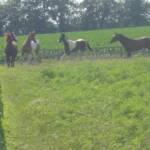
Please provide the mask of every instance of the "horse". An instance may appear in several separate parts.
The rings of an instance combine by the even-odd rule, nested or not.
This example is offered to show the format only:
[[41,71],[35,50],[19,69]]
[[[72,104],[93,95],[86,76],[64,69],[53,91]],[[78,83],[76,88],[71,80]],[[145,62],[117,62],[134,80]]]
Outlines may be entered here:
[[5,52],[6,56],[6,62],[8,67],[14,67],[15,63],[15,61],[17,54],[18,49],[17,46],[17,40],[15,34],[11,32],[7,32],[6,34],[5,32],[6,42]]
[[111,42],[112,43],[118,41],[119,41],[127,52],[127,57],[131,57],[132,52],[138,50],[145,49],[149,49],[150,51],[150,38],[147,37],[138,39],[131,39],[121,34],[115,34],[112,39]]
[[37,60],[38,58],[38,61],[41,61],[40,54],[40,47],[39,40],[36,39],[36,33],[34,32],[30,32],[28,35],[26,40],[23,45],[22,50],[22,54],[23,60],[29,62],[27,63],[31,63],[34,59]]
[[62,33],[59,38],[59,41],[57,42],[65,44],[64,45],[64,49],[65,51],[64,56],[65,54],[70,55],[71,52],[74,52],[79,50],[82,51],[86,51],[84,50],[89,49],[90,51],[94,51],[93,50],[87,41],[83,39],[78,39],[74,41],[66,38],[66,35],[63,33]]

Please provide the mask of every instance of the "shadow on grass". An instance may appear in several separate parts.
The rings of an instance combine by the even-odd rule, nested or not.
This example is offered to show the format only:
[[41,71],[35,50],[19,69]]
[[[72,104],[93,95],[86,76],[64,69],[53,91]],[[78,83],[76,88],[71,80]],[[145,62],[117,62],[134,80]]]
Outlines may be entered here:
[[6,150],[5,139],[4,132],[2,124],[3,112],[3,106],[1,92],[1,85],[0,87],[0,150]]

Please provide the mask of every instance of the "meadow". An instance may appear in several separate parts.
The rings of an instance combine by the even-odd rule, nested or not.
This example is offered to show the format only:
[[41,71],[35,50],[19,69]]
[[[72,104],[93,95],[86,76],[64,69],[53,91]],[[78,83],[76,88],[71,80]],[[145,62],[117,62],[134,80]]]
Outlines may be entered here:
[[[0,65],[0,150],[149,150],[150,148],[150,90],[150,60],[148,56],[146,57],[135,55],[129,59],[108,57],[108,58],[89,56],[86,55],[80,58],[80,54],[76,57],[67,57],[63,60],[50,59],[44,60],[41,64],[35,65],[22,65],[18,62],[15,68],[8,69],[7,67]],[[134,28],[125,28],[66,33],[68,37],[72,39],[83,38],[89,41],[92,47],[115,46],[119,46],[120,43],[110,44],[110,39],[115,32],[124,34],[130,37],[135,38],[146,36],[150,36],[150,27],[138,27]],[[63,45],[58,43],[59,33],[49,34],[37,35],[40,41],[42,50],[45,51],[63,49]],[[0,42],[1,56],[0,61],[4,58],[3,50],[5,46],[4,37],[0,37]],[[18,36],[18,45],[20,50],[22,44],[26,36]]]
[[101,59],[91,60],[75,58],[72,60],[57,61],[53,60],[45,60],[41,65],[18,65],[14,68],[10,69],[0,65],[0,82],[1,86],[0,107],[0,147],[1,150],[149,150],[150,148],[150,94],[150,59],[145,57],[134,57],[130,59]]

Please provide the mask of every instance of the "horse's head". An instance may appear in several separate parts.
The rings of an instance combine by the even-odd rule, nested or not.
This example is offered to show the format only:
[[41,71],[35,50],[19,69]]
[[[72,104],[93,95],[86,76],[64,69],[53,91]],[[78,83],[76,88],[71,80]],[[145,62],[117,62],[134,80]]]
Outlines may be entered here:
[[5,32],[5,37],[7,44],[11,45],[9,44],[11,44],[15,47],[17,47],[17,40],[15,34],[11,32],[7,32],[6,34]]
[[61,33],[61,34],[58,41],[60,43],[64,41],[66,37],[64,33]]
[[6,42],[9,43],[11,43],[13,41],[12,38],[11,34],[12,33],[8,32],[6,33],[5,34]]
[[121,34],[117,34],[113,35],[113,36],[110,42],[113,43],[120,40],[121,36]]
[[28,40],[31,41],[36,41],[36,32],[30,32],[28,36]]

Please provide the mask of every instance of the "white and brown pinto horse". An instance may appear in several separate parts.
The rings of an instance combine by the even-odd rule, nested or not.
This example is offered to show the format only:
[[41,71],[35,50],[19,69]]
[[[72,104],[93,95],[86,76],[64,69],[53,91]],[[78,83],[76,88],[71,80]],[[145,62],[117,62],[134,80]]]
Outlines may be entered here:
[[8,67],[14,67],[15,63],[15,59],[17,55],[18,48],[17,47],[17,40],[15,34],[11,32],[7,32],[6,34],[5,32],[6,42],[5,52],[6,56],[6,62]]
[[28,35],[27,39],[26,40],[23,45],[22,49],[22,53],[23,61],[27,61],[27,63],[31,63],[35,60],[37,61],[38,58],[38,61],[41,61],[40,54],[40,47],[39,40],[36,39],[36,33],[34,32],[30,32]]
[[112,43],[118,41],[119,41],[127,52],[127,57],[130,57],[133,51],[134,51],[145,49],[149,49],[150,51],[150,38],[147,37],[143,38],[135,39],[131,39],[121,34],[115,34],[112,39],[111,42]]
[[74,52],[80,50],[81,51],[85,51],[86,49],[90,49],[88,50],[93,51],[93,49],[92,49],[87,41],[83,39],[78,39],[75,41],[68,39],[66,37],[64,33],[63,32],[60,36],[59,41],[59,43],[63,43],[64,45],[65,54],[64,55],[66,54],[69,55],[70,55],[71,52]]

